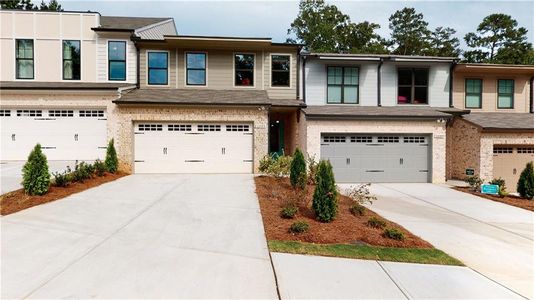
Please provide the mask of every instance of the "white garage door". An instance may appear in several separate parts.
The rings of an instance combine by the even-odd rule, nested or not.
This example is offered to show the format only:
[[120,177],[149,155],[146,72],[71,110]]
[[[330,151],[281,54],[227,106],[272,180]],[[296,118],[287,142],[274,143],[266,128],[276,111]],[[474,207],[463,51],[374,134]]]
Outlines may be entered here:
[[92,160],[104,158],[107,139],[106,126],[106,114],[104,109],[45,109],[1,109],[0,113],[1,127],[1,145],[0,160],[26,160],[30,152],[36,144],[40,143],[48,160]]
[[140,123],[135,125],[135,173],[253,173],[253,138],[252,125],[248,124],[178,123]]

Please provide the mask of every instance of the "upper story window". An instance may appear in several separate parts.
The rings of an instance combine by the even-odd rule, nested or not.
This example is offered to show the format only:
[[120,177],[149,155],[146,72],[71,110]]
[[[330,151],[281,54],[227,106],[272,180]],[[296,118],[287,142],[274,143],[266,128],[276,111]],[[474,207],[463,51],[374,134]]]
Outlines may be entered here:
[[113,80],[122,81],[126,80],[126,41],[108,41],[108,80]]
[[34,79],[34,44],[33,40],[29,39],[16,39],[16,79]]
[[189,85],[206,86],[206,53],[186,53],[186,84]]
[[501,79],[499,80],[498,81],[498,108],[513,108],[514,102],[514,80],[512,79]]
[[235,54],[234,60],[235,70],[235,86],[254,86],[254,68],[255,54]]
[[168,85],[168,52],[148,52],[148,85]]
[[290,55],[271,55],[271,87],[290,87]]
[[398,104],[428,104],[428,69],[411,69],[403,68],[398,70]]
[[468,108],[482,108],[482,80],[480,79],[466,79],[465,82],[465,107]]
[[63,40],[63,80],[80,80],[81,74],[81,61],[80,40]]
[[355,67],[327,67],[327,103],[336,104],[344,103],[351,104],[358,104],[359,74],[359,69]]

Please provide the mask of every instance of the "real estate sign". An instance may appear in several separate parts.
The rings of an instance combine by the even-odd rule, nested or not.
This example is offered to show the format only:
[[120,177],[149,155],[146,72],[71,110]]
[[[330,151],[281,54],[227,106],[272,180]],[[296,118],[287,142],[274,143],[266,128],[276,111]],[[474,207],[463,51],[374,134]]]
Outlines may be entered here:
[[486,184],[482,184],[481,187],[481,192],[485,194],[487,194],[498,195],[499,191],[499,185]]

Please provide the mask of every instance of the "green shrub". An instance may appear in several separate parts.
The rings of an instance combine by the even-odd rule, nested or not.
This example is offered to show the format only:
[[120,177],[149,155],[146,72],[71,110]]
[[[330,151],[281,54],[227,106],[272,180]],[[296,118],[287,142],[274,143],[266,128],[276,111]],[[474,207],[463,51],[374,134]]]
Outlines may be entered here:
[[268,171],[270,167],[274,162],[275,160],[270,154],[266,155],[262,158],[261,159],[259,163],[259,171],[263,173],[268,173]]
[[296,221],[298,222],[294,222],[290,227],[289,232],[296,234],[307,232],[309,229],[309,225],[307,222],[303,221]]
[[521,197],[523,198],[530,199],[530,200],[534,199],[534,166],[533,162],[528,162],[525,168],[520,175],[520,177],[517,184],[517,190]]
[[105,163],[104,161],[107,171],[111,173],[116,173],[118,169],[118,159],[116,151],[114,145],[114,139],[111,139],[108,144],[106,152]]
[[308,173],[308,180],[309,184],[316,184],[316,176],[318,167],[318,163],[315,159],[315,156],[309,156],[309,154],[307,159]]
[[101,160],[97,159],[94,163],[93,165],[95,169],[95,174],[100,177],[105,175],[106,169],[106,165]]
[[70,183],[71,179],[71,177],[68,171],[65,171],[61,173],[60,172],[56,172],[52,174],[54,178],[54,185],[58,187],[65,187]]
[[505,180],[501,178],[496,178],[498,179],[493,179],[493,180],[489,182],[489,184],[496,185],[500,186],[498,192],[499,196],[503,197],[507,195]]
[[383,236],[391,239],[401,241],[405,239],[404,233],[394,228],[386,228],[383,233]]
[[387,223],[383,220],[377,217],[370,217],[367,222],[367,226],[371,227],[372,228],[382,229],[385,228],[386,224]]
[[356,216],[363,216],[365,214],[366,208],[363,206],[359,204],[353,204],[349,209],[351,213],[352,214]]
[[298,211],[298,208],[295,206],[287,206],[281,209],[280,216],[285,219],[290,219],[294,218]]
[[277,177],[277,178],[289,175],[292,158],[291,156],[283,156],[275,157],[271,155],[266,155],[260,160],[260,164],[259,168],[260,172],[264,173],[271,176]]
[[307,184],[307,180],[306,163],[303,153],[297,148],[295,152],[292,160],[290,166],[290,181],[293,188],[305,189]]
[[76,163],[74,171],[72,173],[72,179],[75,181],[82,183],[86,180],[91,178],[92,172],[91,174],[91,169],[85,162],[81,162],[80,164]]
[[37,144],[31,152],[29,156],[27,161],[23,167],[23,187],[25,192],[31,195],[43,195],[48,191],[50,183],[50,177],[47,160],[41,149],[41,145]]
[[465,183],[466,181],[474,191],[479,191],[480,189],[480,187],[483,182],[477,175],[472,175],[474,176],[470,176],[465,179]]
[[371,185],[370,183],[365,183],[367,184],[363,184],[352,187],[347,191],[348,196],[351,200],[357,204],[363,205],[366,204],[372,204],[373,201],[377,200],[377,197],[372,194],[371,194],[369,189]]
[[337,201],[338,195],[335,183],[332,167],[329,161],[322,160],[319,164],[317,172],[316,181],[317,183],[314,192],[312,203],[312,207],[318,220],[322,222],[330,222],[336,217],[338,205]]

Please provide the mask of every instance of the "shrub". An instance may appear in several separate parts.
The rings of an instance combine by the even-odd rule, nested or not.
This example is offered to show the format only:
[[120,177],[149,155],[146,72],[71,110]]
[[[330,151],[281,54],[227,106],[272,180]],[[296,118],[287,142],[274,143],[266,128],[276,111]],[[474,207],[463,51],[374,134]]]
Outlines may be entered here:
[[294,218],[298,211],[298,208],[295,206],[287,206],[281,209],[280,216],[285,219],[290,219]]
[[273,176],[278,178],[289,175],[292,158],[291,156],[283,156],[275,157],[270,155],[266,155],[260,160],[260,164],[259,168],[260,172],[264,173],[268,175]]
[[293,188],[305,189],[307,184],[306,162],[303,155],[301,151],[297,148],[295,152],[292,160],[290,166],[290,181]]
[[507,195],[508,194],[506,190],[505,180],[501,178],[497,178],[499,179],[493,179],[493,180],[489,182],[489,184],[496,185],[500,186],[499,187],[498,193],[500,197],[503,197]]
[[534,199],[534,163],[532,162],[527,163],[527,164],[525,168],[520,175],[520,177],[517,184],[517,190],[521,197],[523,198],[530,199],[530,200]]
[[100,177],[105,175],[106,169],[106,165],[101,160],[97,159],[94,163],[93,165],[95,169],[95,174]]
[[377,217],[370,217],[367,222],[367,226],[371,227],[372,228],[382,229],[385,228],[386,224],[387,223],[383,220]]
[[298,222],[294,222],[290,227],[289,232],[296,234],[307,232],[309,229],[309,225],[307,222],[303,221],[296,221]]
[[29,156],[27,161],[23,167],[23,187],[25,192],[31,195],[43,195],[48,191],[50,183],[50,177],[47,160],[41,149],[41,145],[37,144],[31,152]]
[[355,215],[356,216],[363,216],[365,214],[366,208],[363,206],[359,204],[355,204],[351,206],[349,210],[350,210],[351,214]]
[[56,172],[52,174],[54,178],[54,185],[58,187],[65,187],[70,183],[71,179],[71,177],[68,171],[65,171],[61,173],[60,172]]
[[92,172],[91,174],[90,169],[85,162],[81,162],[80,164],[76,163],[74,171],[72,173],[72,179],[75,181],[82,183],[87,179],[91,178]]
[[111,139],[108,144],[106,152],[105,163],[104,161],[107,171],[111,173],[116,173],[118,169],[118,159],[116,151],[114,145],[114,139]]
[[480,187],[483,182],[477,175],[473,175],[466,178],[465,181],[466,182],[470,185],[471,189],[475,191],[479,191],[480,189]]
[[317,183],[314,192],[312,203],[312,207],[318,220],[322,222],[330,222],[336,217],[338,205],[337,200],[338,195],[335,183],[332,167],[329,161],[322,160],[319,164],[317,172],[316,181]]
[[404,233],[394,228],[386,228],[383,233],[383,236],[391,239],[401,241],[405,239]]
[[366,183],[368,184],[363,184],[356,186],[355,186],[348,190],[348,197],[357,204],[363,205],[366,204],[372,204],[373,201],[377,200],[377,197],[371,194],[369,189],[371,185],[370,183]]
[[317,175],[318,162],[315,160],[315,156],[309,156],[309,154],[307,159],[308,173],[308,182],[311,184],[316,184],[316,173]]
[[274,162],[276,160],[270,155],[266,155],[260,160],[259,165],[259,171],[267,174],[270,167]]

